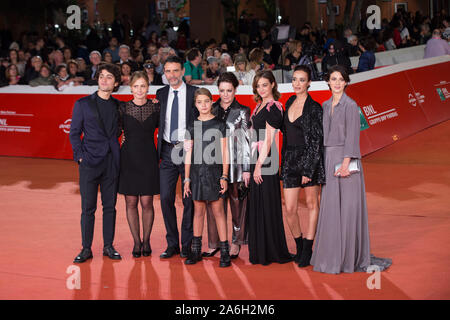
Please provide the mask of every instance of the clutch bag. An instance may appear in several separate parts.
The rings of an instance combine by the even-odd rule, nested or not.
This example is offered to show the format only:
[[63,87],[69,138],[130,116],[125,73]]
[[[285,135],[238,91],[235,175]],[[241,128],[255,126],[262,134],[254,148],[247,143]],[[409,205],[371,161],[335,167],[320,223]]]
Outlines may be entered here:
[[245,186],[245,183],[241,182],[240,182],[238,186],[238,197],[240,201],[242,201],[247,197],[249,190],[249,188]]
[[[359,164],[357,159],[352,159],[349,164],[348,169],[350,173],[355,173],[360,171],[360,169]],[[335,165],[335,172],[340,168],[342,163],[339,163]]]

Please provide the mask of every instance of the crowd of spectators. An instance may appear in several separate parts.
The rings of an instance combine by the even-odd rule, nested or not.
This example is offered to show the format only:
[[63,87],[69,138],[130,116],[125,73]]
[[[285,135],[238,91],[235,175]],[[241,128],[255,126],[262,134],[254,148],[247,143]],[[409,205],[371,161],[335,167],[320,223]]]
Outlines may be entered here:
[[[120,20],[115,20],[111,29],[100,32],[92,27],[89,33],[82,41],[74,41],[59,34],[48,34],[41,36],[32,33],[26,34],[19,40],[1,38],[0,67],[0,86],[26,84],[32,86],[53,85],[57,91],[71,86],[86,85],[96,85],[95,74],[100,63],[106,62],[119,64],[122,72],[121,85],[128,85],[132,72],[139,70],[146,70],[152,85],[168,84],[163,72],[163,63],[169,56],[177,55],[185,59],[185,82],[192,84],[214,84],[220,74],[226,71],[234,72],[242,85],[251,85],[256,71],[264,69],[279,69],[288,71],[299,65],[306,64],[313,70],[313,80],[321,80],[321,74],[326,73],[331,66],[338,64],[345,66],[350,73],[367,71],[374,68],[376,52],[424,44],[439,32],[443,40],[450,40],[449,19],[445,12],[439,12],[432,20],[418,11],[414,14],[400,11],[395,14],[390,21],[383,19],[380,30],[368,30],[363,18],[356,34],[349,28],[326,31],[312,28],[311,24],[307,22],[298,31],[286,22],[268,29],[255,20],[244,16],[239,19],[239,33],[228,31],[220,43],[215,38],[202,43],[197,39],[191,39],[188,22],[184,21],[178,27],[176,32],[171,22],[165,23],[163,27],[155,23],[149,23],[133,36],[124,37],[124,30],[120,28]],[[352,68],[349,58],[354,56],[360,56],[358,68]],[[316,68],[316,64],[320,64],[321,72]]]

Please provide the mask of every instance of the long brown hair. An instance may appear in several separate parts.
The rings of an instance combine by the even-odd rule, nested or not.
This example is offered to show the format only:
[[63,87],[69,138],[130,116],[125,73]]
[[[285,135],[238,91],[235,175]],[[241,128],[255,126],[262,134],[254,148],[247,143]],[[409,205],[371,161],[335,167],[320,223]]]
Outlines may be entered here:
[[254,99],[257,103],[262,102],[262,97],[258,94],[257,90],[257,86],[258,82],[261,78],[267,79],[272,85],[274,82],[274,86],[272,90],[272,93],[274,100],[278,100],[281,96],[281,95],[277,88],[277,83],[273,74],[272,71],[268,70],[264,70],[262,71],[258,71],[255,76],[253,81],[252,88],[253,86]]

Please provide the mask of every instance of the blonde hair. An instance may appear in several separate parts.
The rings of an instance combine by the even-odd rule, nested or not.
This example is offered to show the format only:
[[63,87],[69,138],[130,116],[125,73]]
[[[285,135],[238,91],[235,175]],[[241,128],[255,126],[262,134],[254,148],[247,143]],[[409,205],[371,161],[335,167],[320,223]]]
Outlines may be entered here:
[[250,64],[245,55],[239,54],[235,56],[234,63],[235,71],[239,71],[238,64],[243,63],[245,64],[245,71],[247,71],[247,73],[250,69]]
[[148,84],[146,85],[150,85],[150,82],[147,73],[143,71],[137,71],[133,72],[130,78],[130,87],[133,86],[133,85],[137,80],[142,78]]

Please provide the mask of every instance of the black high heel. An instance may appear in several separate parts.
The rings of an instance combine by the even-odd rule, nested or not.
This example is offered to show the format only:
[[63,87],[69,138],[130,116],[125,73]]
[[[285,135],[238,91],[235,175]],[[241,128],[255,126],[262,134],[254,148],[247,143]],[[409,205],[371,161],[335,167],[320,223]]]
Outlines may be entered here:
[[230,255],[231,260],[232,259],[234,259],[238,258],[241,248],[241,245],[237,245],[239,246],[239,250],[237,254],[233,255]]
[[203,257],[211,257],[215,256],[215,255],[220,249],[221,248],[217,248],[215,249],[211,252],[204,252],[200,255]]
[[137,250],[135,245],[132,252],[132,256],[135,258],[137,258],[141,257],[142,243],[141,243],[138,250]]
[[149,242],[148,244],[148,248],[150,249],[146,250],[145,247],[147,247],[143,245],[142,254],[145,257],[150,256],[152,252],[152,250]]

